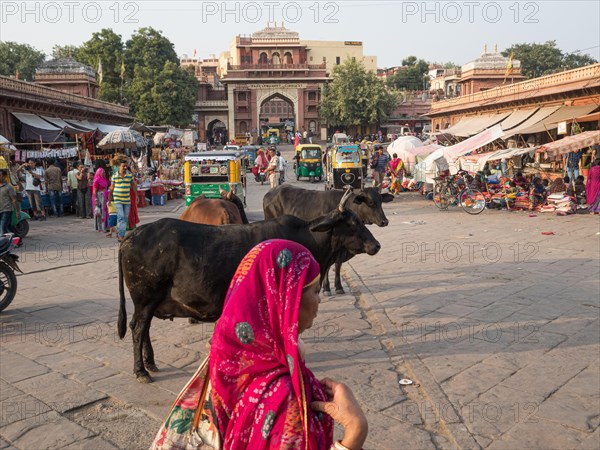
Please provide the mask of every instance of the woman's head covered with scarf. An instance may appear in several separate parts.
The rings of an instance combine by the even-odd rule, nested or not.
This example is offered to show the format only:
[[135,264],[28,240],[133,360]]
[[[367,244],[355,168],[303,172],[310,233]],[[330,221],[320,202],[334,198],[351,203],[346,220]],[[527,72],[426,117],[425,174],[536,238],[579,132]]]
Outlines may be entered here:
[[225,449],[316,449],[329,448],[332,443],[333,422],[329,416],[312,411],[309,406],[312,401],[327,401],[327,395],[313,373],[305,366],[298,347],[298,333],[311,326],[317,309],[309,300],[301,301],[304,293],[307,298],[318,299],[320,267],[308,250],[299,244],[283,240],[269,240],[254,247],[241,262],[230,285],[222,315],[217,324],[212,341],[210,355],[210,376],[213,388],[212,397]]

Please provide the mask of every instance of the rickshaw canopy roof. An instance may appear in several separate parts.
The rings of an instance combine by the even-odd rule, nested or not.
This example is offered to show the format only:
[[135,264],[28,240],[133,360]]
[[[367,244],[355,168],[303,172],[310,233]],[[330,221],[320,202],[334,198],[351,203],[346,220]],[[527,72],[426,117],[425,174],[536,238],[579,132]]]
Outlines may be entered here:
[[238,159],[243,157],[243,153],[238,151],[208,151],[204,152],[198,152],[190,153],[185,156],[185,161],[200,161],[209,160],[224,161]]

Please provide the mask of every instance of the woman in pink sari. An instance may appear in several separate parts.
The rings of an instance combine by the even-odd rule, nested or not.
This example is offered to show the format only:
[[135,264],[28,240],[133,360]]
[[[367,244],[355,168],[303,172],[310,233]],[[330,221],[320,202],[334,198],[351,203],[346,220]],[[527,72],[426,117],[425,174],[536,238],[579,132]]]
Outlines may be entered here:
[[108,230],[108,207],[109,189],[111,181],[111,173],[107,168],[106,161],[99,159],[95,161],[96,168],[94,175],[92,186],[92,208],[95,225],[95,229],[100,232]]
[[591,214],[600,214],[600,158],[596,156],[596,159],[592,162],[591,167],[588,173],[588,176],[586,184],[586,196],[588,205],[588,209]]
[[[311,327],[318,310],[320,284],[319,265],[307,249],[294,242],[282,240],[269,240],[254,247],[241,262],[231,283],[222,315],[215,328],[209,358],[210,379],[212,384],[212,399],[224,450],[297,449],[317,450],[333,448],[359,450],[366,440],[367,424],[363,413],[352,393],[346,386],[327,379],[320,382],[305,365],[302,344],[298,334]],[[340,422],[345,430],[344,438],[333,445],[333,420]]]

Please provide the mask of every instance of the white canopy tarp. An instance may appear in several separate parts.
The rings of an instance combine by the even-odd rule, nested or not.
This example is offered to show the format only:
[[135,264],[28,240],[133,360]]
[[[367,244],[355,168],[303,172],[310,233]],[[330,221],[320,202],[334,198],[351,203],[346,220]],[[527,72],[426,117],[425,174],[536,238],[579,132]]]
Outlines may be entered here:
[[433,179],[436,175],[437,171],[437,166],[436,161],[443,158],[447,161],[451,173],[455,174],[459,169],[458,157],[476,150],[488,144],[501,137],[503,133],[502,129],[500,125],[495,126],[452,146],[439,148],[424,159],[422,163],[418,165],[418,174],[415,181],[423,181],[429,183],[433,183]]

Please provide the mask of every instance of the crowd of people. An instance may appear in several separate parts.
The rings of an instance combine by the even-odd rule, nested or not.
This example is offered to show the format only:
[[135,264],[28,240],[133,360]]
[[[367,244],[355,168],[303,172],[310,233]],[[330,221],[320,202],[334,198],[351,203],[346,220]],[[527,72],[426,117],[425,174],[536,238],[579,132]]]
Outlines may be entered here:
[[[95,231],[106,233],[107,237],[112,237],[115,232],[119,240],[123,240],[126,230],[134,228],[139,222],[136,205],[137,196],[135,179],[127,158],[118,155],[109,164],[103,159],[96,159],[91,166],[79,160],[67,166],[60,160],[51,160],[45,170],[41,160],[29,159],[23,164],[16,163],[12,158],[9,169],[0,171],[7,173],[4,177],[7,182],[3,186],[0,181],[0,210],[9,202],[3,203],[3,188],[11,199],[13,195],[5,185],[10,185],[14,192],[14,205],[18,215],[25,191],[32,213],[32,220],[46,221],[47,215],[42,200],[42,193],[47,192],[50,205],[51,217],[60,218],[65,215],[63,175],[66,179],[66,188],[70,195],[70,208],[79,219],[93,219]],[[4,216],[0,216],[0,223],[4,224]],[[1,231],[6,232],[4,226]]]

